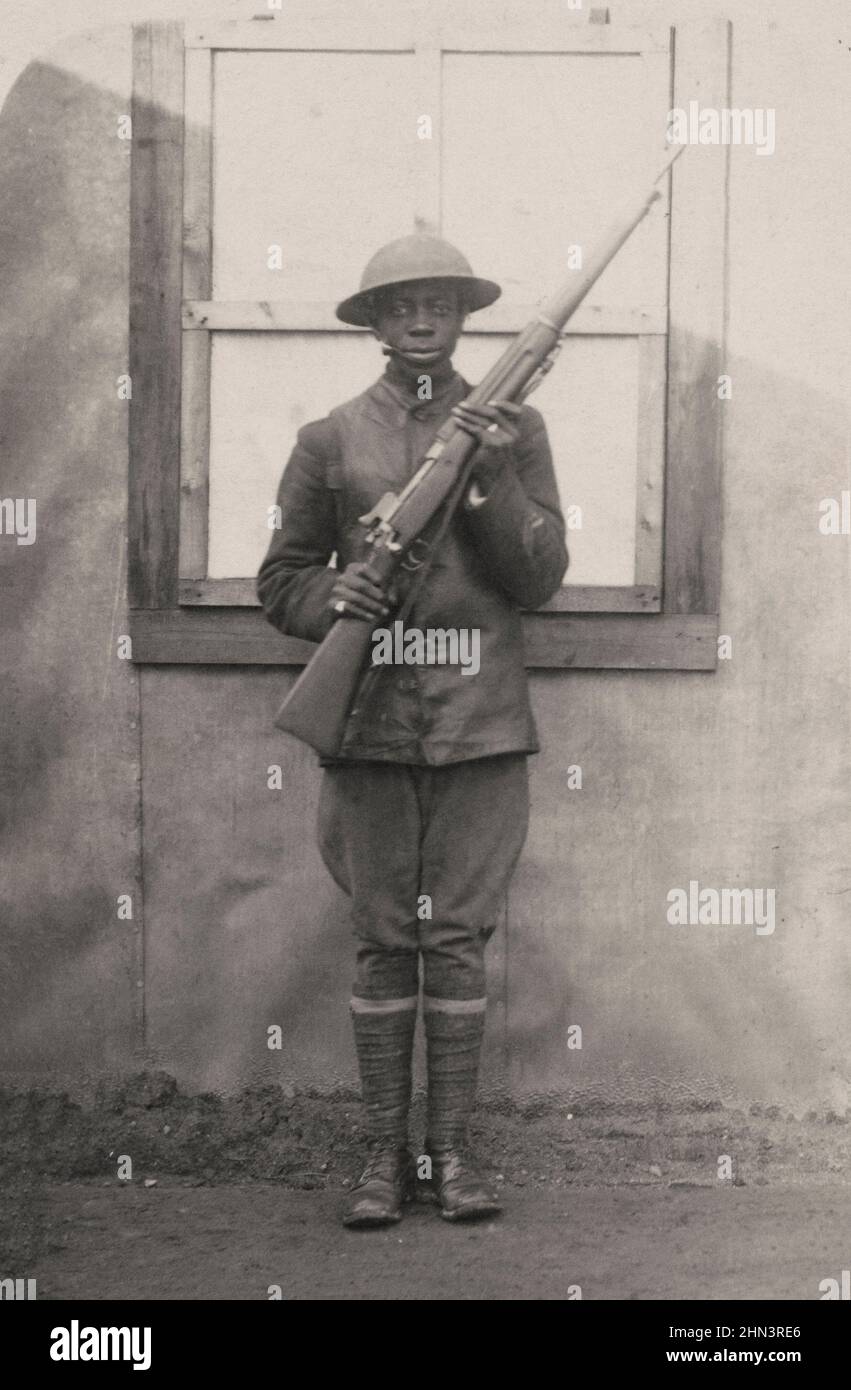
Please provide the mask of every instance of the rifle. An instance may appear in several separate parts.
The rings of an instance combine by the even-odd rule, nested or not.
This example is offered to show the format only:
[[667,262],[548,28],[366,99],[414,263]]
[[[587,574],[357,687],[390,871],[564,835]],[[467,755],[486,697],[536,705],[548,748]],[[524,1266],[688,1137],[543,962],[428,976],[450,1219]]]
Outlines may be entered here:
[[[452,508],[463,494],[478,442],[451,418],[440,427],[419,468],[398,496],[390,491],[360,521],[369,528],[364,539],[371,549],[366,575],[380,587],[386,586],[411,552],[426,527],[444,505]],[[583,271],[573,277],[513,341],[466,400],[473,405],[497,399],[521,401],[536,388],[555,362],[564,326],[656,200],[662,196],[657,186],[684,148],[682,144],[667,162],[647,194],[614,223]],[[335,622],[276,714],[275,726],[310,744],[321,756],[334,757],[339,753],[375,627],[366,620],[343,616]],[[423,557],[419,556],[411,568],[418,567]]]

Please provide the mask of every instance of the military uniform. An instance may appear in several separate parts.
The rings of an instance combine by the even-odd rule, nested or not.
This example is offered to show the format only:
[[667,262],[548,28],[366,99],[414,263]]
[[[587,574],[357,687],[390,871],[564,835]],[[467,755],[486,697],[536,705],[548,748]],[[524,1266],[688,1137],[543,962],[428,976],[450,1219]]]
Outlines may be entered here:
[[[373,667],[365,695],[356,701],[338,758],[324,761],[319,817],[319,846],[328,869],[350,898],[358,950],[352,1009],[368,1121],[375,1144],[406,1145],[411,1051],[418,998],[418,956],[423,960],[423,1007],[428,1047],[430,1152],[459,1150],[473,1098],[485,1005],[484,950],[526,835],[528,816],[527,755],[539,749],[524,665],[521,609],[538,607],[557,589],[567,564],[564,528],[545,428],[540,413],[525,405],[518,421],[518,439],[484,498],[469,492],[444,536],[407,616],[407,629],[479,629],[480,669],[473,676],[457,664]],[[258,576],[258,593],[269,621],[289,634],[320,642],[335,619],[328,602],[339,571],[362,556],[364,526],[358,521],[389,490],[398,492],[412,476],[441,423],[471,389],[452,368],[433,382],[432,399],[423,402],[392,359],[381,379],[360,395],[300,430],[277,495],[282,517]],[[430,916],[420,910],[424,894],[430,899]],[[327,565],[336,552],[337,571]]]

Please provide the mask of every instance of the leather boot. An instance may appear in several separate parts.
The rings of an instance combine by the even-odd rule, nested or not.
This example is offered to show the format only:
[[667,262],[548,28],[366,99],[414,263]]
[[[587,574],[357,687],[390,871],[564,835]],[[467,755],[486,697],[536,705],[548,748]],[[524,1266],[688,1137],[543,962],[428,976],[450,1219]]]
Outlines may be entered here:
[[371,1153],[364,1171],[350,1194],[343,1210],[342,1223],[349,1227],[377,1227],[398,1222],[402,1215],[402,1204],[414,1200],[416,1179],[414,1158],[408,1149],[397,1147],[393,1140],[372,1140],[369,1145]]
[[500,1213],[502,1207],[492,1186],[483,1178],[469,1154],[460,1148],[436,1150],[426,1140],[426,1150],[432,1162],[431,1189],[441,1208],[441,1216],[448,1221],[474,1220]]
[[412,995],[395,999],[375,1000],[352,996],[352,1014],[368,1133],[369,1161],[346,1202],[342,1215],[343,1225],[365,1227],[391,1224],[401,1219],[401,1205],[414,1194],[414,1161],[408,1149],[408,1113],[411,1089],[411,1058],[416,1018],[417,996]]
[[428,1133],[425,1149],[432,1162],[431,1193],[441,1206],[441,1216],[450,1221],[471,1220],[495,1214],[502,1209],[494,1191],[481,1175],[466,1148],[466,1132],[474,1101],[480,1052],[484,1028],[485,998],[457,1001],[429,994],[424,1001],[429,1083],[428,1102]]

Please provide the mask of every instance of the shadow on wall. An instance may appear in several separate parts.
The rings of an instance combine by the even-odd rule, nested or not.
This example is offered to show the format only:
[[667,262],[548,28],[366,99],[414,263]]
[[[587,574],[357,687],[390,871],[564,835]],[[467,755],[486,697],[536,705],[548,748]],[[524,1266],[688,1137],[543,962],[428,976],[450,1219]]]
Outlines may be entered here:
[[[736,393],[728,420],[724,488],[724,557],[720,631],[733,639],[732,658],[710,675],[643,672],[538,672],[534,678],[535,702],[545,755],[534,762],[532,834],[511,896],[509,979],[512,1073],[514,1089],[581,1089],[598,1098],[687,1100],[689,1095],[784,1101],[805,1109],[814,1100],[844,1108],[849,1096],[847,1000],[851,979],[847,942],[849,799],[849,611],[840,596],[847,592],[851,559],[846,538],[819,532],[820,501],[839,492],[845,470],[841,400],[801,388],[742,359],[728,359]],[[743,926],[671,926],[666,919],[668,892],[697,879],[702,887],[774,887],[777,923],[771,936]],[[583,1049],[568,1050],[568,1028],[583,1027]],[[583,790],[570,790],[569,767],[583,768]]]
[[127,364],[127,231],[129,144],[116,138],[117,114],[127,108],[127,95],[102,89],[46,63],[35,62],[20,77],[0,114],[0,251],[5,301],[0,329],[0,427],[3,439],[0,496],[35,500],[36,540],[26,547],[0,535],[3,593],[0,653],[4,685],[0,803],[3,826],[1,993],[6,1066],[44,1072],[125,1065],[137,1040],[137,928],[116,920],[117,895],[138,892],[137,675],[116,656],[116,636],[125,629],[126,403],[118,398],[117,381]]

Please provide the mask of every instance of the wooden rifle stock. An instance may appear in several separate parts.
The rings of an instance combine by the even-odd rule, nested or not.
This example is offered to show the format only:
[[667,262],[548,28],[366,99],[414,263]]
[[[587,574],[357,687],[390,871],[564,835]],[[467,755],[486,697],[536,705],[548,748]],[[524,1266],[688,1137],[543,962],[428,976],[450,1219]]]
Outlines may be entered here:
[[[515,339],[467,399],[475,405],[495,399],[522,400],[537,384],[552,364],[564,326],[661,193],[656,187],[686,147],[680,145],[668,160],[649,192],[614,223],[582,271],[574,275]],[[371,622],[344,616],[336,621],[278,711],[274,724],[312,746],[321,756],[333,757],[339,754],[374,630]],[[372,526],[368,538],[372,545],[368,574],[382,588],[401,564],[415,539],[450,496],[478,444],[451,418],[442,425],[417,472],[397,498],[389,494],[364,521]]]
[[322,756],[333,756],[339,751],[356,692],[367,657],[373,630],[372,624],[361,619],[341,619],[336,621],[302,673],[277,715],[275,724],[313,747]]

